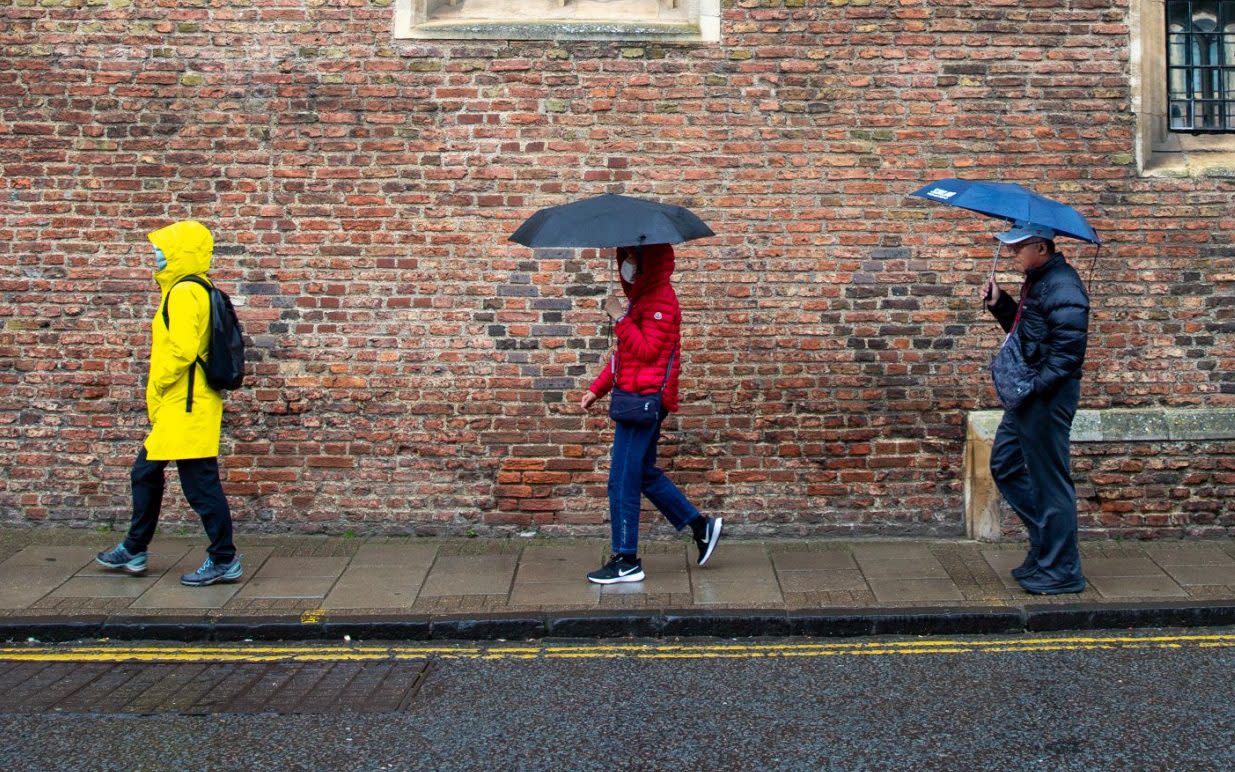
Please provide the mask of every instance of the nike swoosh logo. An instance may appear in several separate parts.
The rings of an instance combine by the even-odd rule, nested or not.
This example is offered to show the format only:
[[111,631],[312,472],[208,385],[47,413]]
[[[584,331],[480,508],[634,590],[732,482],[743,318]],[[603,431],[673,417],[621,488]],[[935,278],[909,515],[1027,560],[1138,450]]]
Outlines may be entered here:
[[618,576],[626,576],[639,570],[639,566],[634,566],[627,570],[618,569]]

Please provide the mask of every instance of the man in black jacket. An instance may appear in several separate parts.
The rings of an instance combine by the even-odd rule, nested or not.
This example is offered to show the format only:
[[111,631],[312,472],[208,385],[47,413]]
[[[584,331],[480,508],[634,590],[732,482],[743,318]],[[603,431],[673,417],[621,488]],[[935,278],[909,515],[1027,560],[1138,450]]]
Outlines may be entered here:
[[1078,548],[1076,499],[1069,458],[1070,429],[1078,405],[1081,373],[1087,344],[1089,301],[1080,276],[1055,249],[1053,229],[1018,222],[1012,229],[996,235],[1025,276],[1019,302],[1000,289],[991,276],[984,287],[984,302],[1005,331],[1019,336],[1027,364],[1037,373],[1030,396],[1016,409],[1006,410],[993,442],[990,467],[998,489],[1025,524],[1031,545],[1023,564],[1011,572],[1027,592],[1038,594],[1080,593],[1085,587]]

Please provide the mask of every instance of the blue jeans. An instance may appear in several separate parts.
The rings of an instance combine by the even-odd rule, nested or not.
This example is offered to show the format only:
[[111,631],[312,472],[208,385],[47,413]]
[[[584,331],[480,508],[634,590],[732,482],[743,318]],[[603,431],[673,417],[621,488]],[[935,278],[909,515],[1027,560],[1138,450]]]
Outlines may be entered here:
[[1082,576],[1078,543],[1077,505],[1069,458],[1070,429],[1079,401],[1080,380],[1066,380],[1053,394],[1032,396],[1017,409],[1005,411],[992,446],[990,466],[993,478],[1000,492],[1025,525],[1032,549],[1037,551],[1037,569],[1052,581],[1069,582]]
[[652,426],[642,427],[616,422],[608,487],[613,553],[637,554],[641,498],[641,494],[646,496],[679,532],[701,514],[656,465],[660,426],[666,414],[662,413],[659,420]]

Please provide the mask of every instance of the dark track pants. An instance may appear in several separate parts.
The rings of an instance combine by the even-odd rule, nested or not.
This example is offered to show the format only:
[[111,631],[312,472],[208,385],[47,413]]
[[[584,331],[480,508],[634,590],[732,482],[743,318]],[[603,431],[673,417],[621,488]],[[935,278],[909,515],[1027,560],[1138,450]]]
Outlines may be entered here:
[[[216,564],[230,563],[237,553],[233,541],[231,513],[220,482],[217,458],[176,460],[182,489],[189,504],[201,519],[210,541],[207,552]],[[155,533],[165,486],[164,471],[169,461],[150,461],[143,446],[134,464],[131,473],[133,507],[132,522],[123,546],[131,553],[145,552]]]
[[1069,443],[1071,425],[1079,402],[1080,380],[1067,380],[1052,395],[1030,397],[1018,410],[1006,410],[993,442],[990,466],[995,483],[1003,496],[1026,526],[1032,550],[1037,551],[1038,571],[1054,582],[1068,582],[1082,576],[1078,546],[1076,496],[1070,469]]

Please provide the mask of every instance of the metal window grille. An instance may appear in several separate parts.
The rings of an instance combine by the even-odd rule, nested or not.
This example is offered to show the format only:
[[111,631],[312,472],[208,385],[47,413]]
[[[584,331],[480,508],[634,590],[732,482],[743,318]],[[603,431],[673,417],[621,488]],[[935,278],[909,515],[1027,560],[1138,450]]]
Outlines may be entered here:
[[1166,0],[1167,41],[1167,66],[1170,131],[1205,133],[1235,132],[1235,0]]

